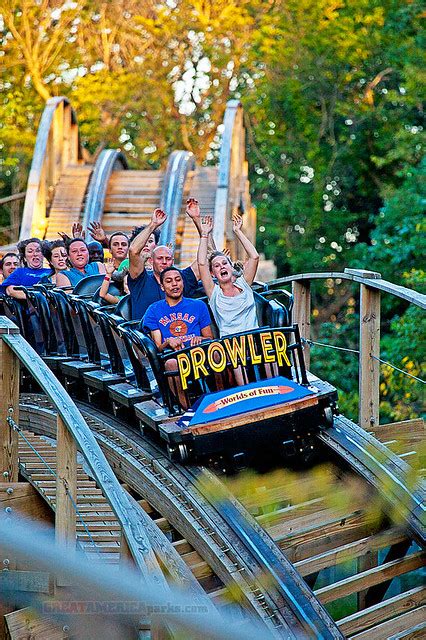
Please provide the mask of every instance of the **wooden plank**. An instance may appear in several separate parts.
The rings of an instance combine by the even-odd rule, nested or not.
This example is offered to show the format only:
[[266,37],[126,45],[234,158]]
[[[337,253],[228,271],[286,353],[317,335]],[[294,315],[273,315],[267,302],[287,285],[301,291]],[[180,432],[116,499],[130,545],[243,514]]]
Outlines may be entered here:
[[425,421],[422,419],[415,419],[413,420],[401,421],[396,423],[376,426],[377,427],[371,429],[376,438],[380,440],[383,443],[390,440],[402,441],[404,443],[414,446],[424,441],[425,435]]
[[351,594],[396,577],[422,567],[424,563],[425,553],[421,551],[412,554],[408,556],[373,568],[360,574],[355,575],[319,589],[314,592],[322,603],[328,603]]
[[[7,422],[7,417],[11,416],[18,425],[19,423],[19,361],[11,349],[3,341],[0,335],[0,476],[3,481],[10,482],[18,482],[18,433],[11,428]],[[0,333],[6,335],[10,331],[17,334],[19,329],[9,320],[3,317],[0,320]]]
[[[308,340],[310,339],[310,327],[311,305],[310,280],[299,280],[292,283],[292,291],[294,298],[294,305],[292,313],[293,321],[299,324],[300,336]],[[304,344],[304,356],[306,369],[309,369],[310,363],[310,348],[308,344]]]
[[201,436],[210,433],[229,430],[242,425],[250,425],[254,428],[259,428],[257,422],[270,419],[291,413],[306,408],[318,405],[318,398],[314,396],[299,399],[273,407],[252,411],[233,417],[231,422],[228,418],[217,420],[208,424],[190,427],[181,431],[184,433],[190,433]]
[[51,522],[53,521],[53,513],[46,503],[41,497],[35,488],[28,482],[10,483],[2,482],[0,485],[0,506],[2,510],[8,507],[12,508],[12,512],[19,512],[20,515],[37,520]]
[[49,573],[42,571],[32,571],[11,570],[7,571],[0,571],[0,593],[13,590],[13,591],[39,593],[50,594],[54,594],[53,581]]
[[352,640],[386,640],[399,633],[409,629],[414,626],[419,625],[424,623],[426,618],[426,606],[422,606],[392,619],[377,625],[368,630],[352,636]]
[[357,557],[361,556],[366,553],[376,551],[380,549],[400,542],[406,539],[406,533],[401,529],[396,528],[385,532],[362,538],[320,554],[316,555],[295,563],[295,566],[302,576],[308,575]]
[[426,603],[426,587],[420,586],[395,596],[366,609],[355,613],[339,620],[337,623],[341,631],[346,635],[352,635],[400,614],[417,607]]
[[25,192],[16,193],[10,196],[0,198],[0,206],[1,206],[8,203],[23,199],[25,198],[26,192],[24,191]]
[[[369,286],[379,291],[384,291],[414,304],[423,309],[426,309],[426,295],[417,292],[411,289],[398,285],[396,285],[383,279],[369,276]],[[356,270],[345,270],[345,273],[339,272],[322,272],[318,273],[314,272],[309,273],[297,274],[280,278],[269,282],[269,285],[275,287],[279,285],[287,284],[296,280],[328,279],[329,278],[334,279],[351,280],[356,282],[365,283],[367,278],[347,272]]]
[[426,636],[426,621],[425,621],[389,637],[389,640],[424,640]]
[[69,632],[65,632],[60,626],[44,618],[40,618],[34,611],[29,608],[25,608],[5,615],[5,622],[8,633],[8,639],[13,640],[26,640],[30,638],[32,640],[64,640],[69,637]]
[[360,333],[359,380],[359,425],[367,431],[379,425],[379,386],[380,364],[375,358],[380,357],[380,292],[365,285],[360,286]]
[[336,520],[328,524],[316,529],[312,528],[299,533],[295,536],[282,539],[277,541],[280,547],[285,553],[288,559],[294,563],[314,555],[321,554],[337,547],[342,546],[367,535],[371,532],[371,524],[367,522],[364,513],[355,513],[354,515],[343,520]]

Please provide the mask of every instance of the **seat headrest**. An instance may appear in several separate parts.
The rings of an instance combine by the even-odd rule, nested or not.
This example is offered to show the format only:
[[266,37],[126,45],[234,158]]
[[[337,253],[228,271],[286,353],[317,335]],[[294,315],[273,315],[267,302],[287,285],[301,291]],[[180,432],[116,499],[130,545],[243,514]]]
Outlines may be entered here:
[[131,301],[129,293],[128,295],[124,296],[117,305],[115,309],[115,315],[121,316],[125,320],[130,320],[131,316]]
[[104,278],[104,274],[98,274],[96,275],[87,276],[78,282],[75,286],[73,290],[73,295],[87,295],[94,294],[101,284]]

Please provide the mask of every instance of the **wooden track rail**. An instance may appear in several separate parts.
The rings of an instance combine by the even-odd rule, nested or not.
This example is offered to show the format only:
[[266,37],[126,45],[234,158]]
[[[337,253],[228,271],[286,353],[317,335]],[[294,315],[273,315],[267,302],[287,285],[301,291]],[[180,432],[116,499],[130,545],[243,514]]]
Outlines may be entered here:
[[20,240],[34,236],[43,238],[46,230],[48,207],[57,184],[64,168],[70,165],[77,165],[83,162],[82,149],[79,138],[77,119],[68,99],[63,97],[55,97],[48,100],[40,122],[28,181],[20,234]]
[[[222,599],[221,592],[227,589],[232,593],[239,593],[238,600],[259,616],[270,630],[286,634],[300,633],[302,629],[292,608],[286,601],[288,594],[274,593],[274,582],[268,578],[270,569],[266,567],[259,569],[254,554],[247,550],[232,528],[198,490],[198,479],[165,458],[163,452],[128,429],[119,421],[101,413],[89,406],[79,403],[81,410],[118,477],[134,492],[143,497],[145,503],[150,505],[151,512],[163,514],[164,524],[156,520],[161,529],[168,523],[184,536],[184,540],[176,540],[176,546],[184,551],[183,559],[191,562],[192,570],[209,592],[213,588],[212,596],[215,602]],[[21,423],[43,435],[53,435],[55,426],[54,414],[41,396],[23,396]],[[301,599],[309,598],[314,607],[315,637],[336,638],[341,637],[335,626],[304,586],[300,593]],[[289,576],[287,584],[292,585],[297,586],[295,576]],[[220,582],[214,582],[214,573]],[[279,554],[274,563],[281,559]]]
[[[348,636],[394,617],[396,626],[408,623],[411,618],[404,615],[410,611],[414,620],[424,602],[425,590],[414,588],[400,594],[394,608],[378,601],[376,591],[401,575],[410,575],[424,565],[424,554],[415,551],[406,556],[406,551],[412,544],[405,527],[392,525],[385,528],[363,510],[362,501],[352,504],[352,511],[328,505],[330,496],[279,509],[256,518],[285,553],[308,584],[313,585],[319,572],[350,562],[358,563],[358,572],[314,590],[315,594],[324,605],[333,604],[337,600],[367,591],[367,604],[355,614],[339,621],[339,630]],[[162,452],[129,429],[119,420],[110,418],[85,404],[80,404],[80,408],[118,476],[151,507],[151,513],[165,514],[155,522],[166,532],[167,523],[185,536],[176,538],[175,547],[184,551],[183,559],[191,564],[192,570],[207,590],[213,588],[212,595],[216,603],[223,602],[224,585],[231,586],[229,580],[238,576],[239,590],[254,607],[258,606],[259,585],[252,583],[248,591],[244,584],[253,569],[241,564],[242,543],[226,533],[227,525],[211,515],[206,523],[198,518],[207,516],[205,510],[198,511],[201,498],[196,498],[198,491],[190,482],[191,470],[183,470],[166,460]],[[21,407],[21,423],[45,435],[54,435],[55,421],[53,413],[41,396],[23,396]],[[269,497],[263,493],[259,494],[266,507],[269,500],[276,505],[285,496],[286,487],[277,486]],[[381,562],[365,566],[364,558],[389,550]],[[264,614],[267,618],[273,608],[272,591],[265,593]],[[249,510],[256,514],[259,507],[258,497],[250,493]],[[221,569],[220,558],[226,553],[235,569],[229,573],[226,563]],[[215,555],[213,543],[229,550]],[[215,586],[214,573],[223,579]],[[213,537],[206,546],[206,531]],[[366,487],[364,493],[372,498],[371,491]],[[235,567],[246,568],[241,574]],[[288,611],[284,619],[289,620]]]
[[[224,116],[224,128],[218,167],[196,167],[193,155],[186,151],[173,151],[165,171],[128,171],[125,157],[119,150],[109,149],[103,150],[93,165],[85,161],[80,143],[76,116],[67,98],[57,97],[48,100],[40,122],[26,193],[20,238],[37,237],[55,239],[59,230],[69,233],[72,223],[80,221],[85,226],[92,221],[101,221],[109,233],[120,230],[130,232],[134,226],[146,223],[156,205],[164,208],[170,216],[162,232],[161,242],[175,244],[177,264],[190,262],[194,259],[199,237],[188,223],[184,212],[187,197],[192,194],[199,198],[203,214],[213,214],[215,221],[215,240],[218,247],[228,246],[239,259],[242,248],[235,241],[232,230],[232,214],[238,212],[245,216],[245,232],[254,242],[256,232],[255,223],[255,211],[250,202],[247,162],[245,158],[245,135],[242,104],[237,101],[229,101]],[[156,193],[159,179],[161,183],[161,194]]]
[[[10,374],[12,368],[17,366],[18,361],[22,362],[50,399],[57,409],[59,418],[70,434],[77,447],[82,451],[102,494],[106,496],[112,509],[120,523],[124,537],[136,564],[145,576],[150,570],[162,581],[162,575],[145,534],[140,514],[135,511],[110,468],[96,441],[71,398],[41,359],[27,342],[20,336],[16,327],[6,318],[0,316],[0,333],[3,344],[7,345],[9,352],[3,355],[1,362],[4,389],[14,389],[9,398],[2,403],[3,411],[17,419],[18,411],[16,400],[16,376]],[[58,458],[67,456],[70,444],[66,441],[58,440]],[[10,442],[8,430],[3,427],[2,431],[4,442]],[[67,508],[60,506],[57,499],[57,509],[62,513]],[[8,478],[16,478],[16,473],[10,471]],[[64,493],[62,501],[67,502],[67,497]],[[12,453],[16,448],[14,443]],[[75,466],[72,472],[76,471]]]

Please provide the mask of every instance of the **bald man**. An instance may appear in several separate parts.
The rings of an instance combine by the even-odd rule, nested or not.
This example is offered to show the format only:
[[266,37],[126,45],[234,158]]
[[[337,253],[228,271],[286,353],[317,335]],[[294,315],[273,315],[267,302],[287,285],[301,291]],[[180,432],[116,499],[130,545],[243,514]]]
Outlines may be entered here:
[[[128,285],[131,297],[131,314],[132,320],[140,320],[144,315],[148,307],[153,303],[164,299],[165,295],[160,282],[160,274],[167,268],[173,266],[173,258],[172,251],[166,246],[157,246],[152,251],[152,271],[145,270],[146,261],[143,256],[143,250],[150,237],[167,220],[167,214],[160,209],[156,209],[153,214],[150,223],[135,237],[130,246],[129,253],[129,268]],[[196,259],[190,266],[180,271],[184,285],[183,296],[192,297],[198,286],[198,267]],[[194,223],[198,227],[194,219]]]

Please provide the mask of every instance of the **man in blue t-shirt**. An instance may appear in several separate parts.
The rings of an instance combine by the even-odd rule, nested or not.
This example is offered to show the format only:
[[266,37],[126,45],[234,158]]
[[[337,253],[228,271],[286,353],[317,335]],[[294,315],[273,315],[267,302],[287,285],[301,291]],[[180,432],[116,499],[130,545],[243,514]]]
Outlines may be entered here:
[[[165,295],[160,283],[160,275],[163,270],[173,265],[173,254],[168,246],[156,246],[152,252],[152,271],[145,270],[146,253],[144,257],[143,250],[151,235],[164,224],[167,219],[167,214],[160,209],[155,209],[150,222],[132,241],[129,250],[129,266],[128,285],[131,297],[131,320],[138,320],[143,317],[148,307],[153,303],[163,299]],[[199,273],[197,261],[195,259],[190,266],[180,271],[183,281],[184,288],[183,293],[184,297],[192,297],[198,286]],[[187,203],[187,214],[193,221],[199,233],[201,233],[200,214],[198,203],[195,199],[190,198]]]
[[210,315],[206,304],[200,300],[192,300],[183,296],[184,285],[181,271],[174,267],[167,267],[160,273],[160,282],[165,296],[164,300],[157,301],[149,306],[141,322],[141,326],[145,329],[149,329],[152,337],[159,351],[169,348],[177,350],[186,346],[194,346],[200,343],[203,338],[209,339],[213,338]]
[[[213,336],[210,324],[211,320],[206,304],[200,300],[193,300],[183,297],[184,284],[181,272],[177,268],[169,266],[160,273],[160,282],[166,298],[150,305],[141,322],[141,326],[151,331],[151,336],[160,352],[169,349],[177,351],[187,346],[194,346],[198,344],[204,339],[211,339]],[[173,380],[169,376],[168,380],[172,393],[177,396],[182,409],[186,410],[188,406],[188,400],[183,390],[178,376],[173,376]],[[177,372],[177,361],[174,357],[165,362],[165,370]]]

